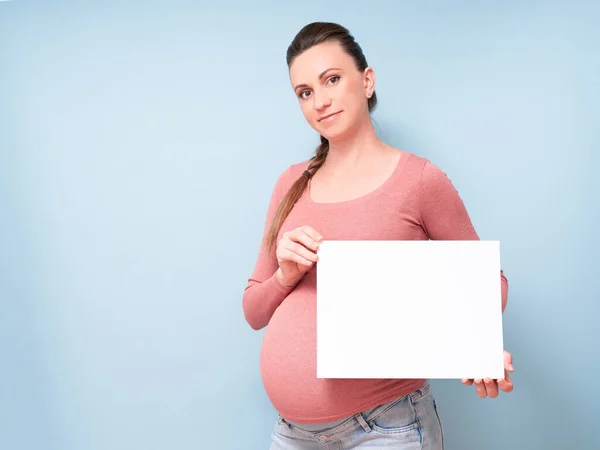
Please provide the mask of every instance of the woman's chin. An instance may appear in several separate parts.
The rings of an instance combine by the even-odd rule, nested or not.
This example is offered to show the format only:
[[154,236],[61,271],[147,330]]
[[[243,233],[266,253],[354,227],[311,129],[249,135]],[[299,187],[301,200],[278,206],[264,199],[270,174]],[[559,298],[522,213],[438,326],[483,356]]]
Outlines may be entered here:
[[343,139],[349,135],[351,130],[350,131],[349,127],[342,124],[336,124],[335,126],[327,127],[321,127],[316,130],[320,135],[324,137],[329,141],[331,141]]
[[321,136],[325,137],[329,142],[342,140],[344,139],[350,134],[348,129],[344,129],[340,128],[341,129],[331,130],[325,130],[320,132]]

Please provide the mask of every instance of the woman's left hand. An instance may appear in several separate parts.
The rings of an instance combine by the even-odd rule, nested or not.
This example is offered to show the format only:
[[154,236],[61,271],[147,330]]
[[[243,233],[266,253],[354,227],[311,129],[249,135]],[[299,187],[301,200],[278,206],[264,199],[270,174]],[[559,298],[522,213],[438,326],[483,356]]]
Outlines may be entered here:
[[499,389],[505,392],[511,392],[513,389],[513,383],[509,374],[509,372],[513,372],[514,368],[512,365],[512,355],[504,349],[504,359],[505,375],[504,379],[495,380],[493,379],[461,379],[462,383],[468,386],[475,383],[477,395],[482,398],[489,396],[491,398],[497,397],[499,393]]

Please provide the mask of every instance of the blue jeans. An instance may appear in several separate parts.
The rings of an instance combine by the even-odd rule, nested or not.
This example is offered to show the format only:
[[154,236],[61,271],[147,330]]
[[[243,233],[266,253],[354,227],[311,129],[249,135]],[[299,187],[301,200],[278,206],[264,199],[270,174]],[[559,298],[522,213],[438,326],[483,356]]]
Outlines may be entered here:
[[369,448],[373,449],[392,448],[403,450],[443,450],[443,431],[435,400],[431,392],[431,385],[427,382],[422,388],[390,402],[356,414],[340,421],[312,425],[298,424],[287,421],[279,415],[271,436],[272,440],[270,450],[340,450]]

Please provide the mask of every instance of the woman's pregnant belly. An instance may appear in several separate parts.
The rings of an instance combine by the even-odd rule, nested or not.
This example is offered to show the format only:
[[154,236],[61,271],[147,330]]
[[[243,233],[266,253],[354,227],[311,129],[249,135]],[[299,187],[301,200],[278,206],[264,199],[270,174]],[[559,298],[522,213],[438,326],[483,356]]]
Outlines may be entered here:
[[[318,423],[336,420],[377,405],[419,388],[425,380],[353,379],[318,379],[316,369],[316,292],[314,284],[309,279],[299,285],[279,306],[272,317],[265,331],[260,356],[261,375],[266,393],[276,410],[286,419],[300,423]],[[357,334],[357,339],[370,337]]]

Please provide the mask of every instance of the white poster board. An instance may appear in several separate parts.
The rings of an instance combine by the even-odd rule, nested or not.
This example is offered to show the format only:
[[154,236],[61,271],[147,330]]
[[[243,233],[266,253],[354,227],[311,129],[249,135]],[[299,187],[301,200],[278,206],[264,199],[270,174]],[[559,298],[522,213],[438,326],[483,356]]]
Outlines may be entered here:
[[318,252],[317,275],[317,378],[494,378],[504,378],[500,264],[500,247],[498,241],[340,241],[323,241]]

